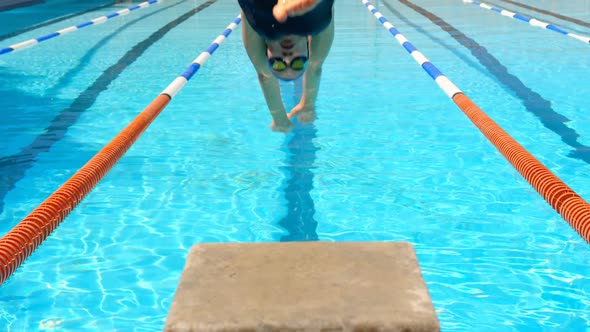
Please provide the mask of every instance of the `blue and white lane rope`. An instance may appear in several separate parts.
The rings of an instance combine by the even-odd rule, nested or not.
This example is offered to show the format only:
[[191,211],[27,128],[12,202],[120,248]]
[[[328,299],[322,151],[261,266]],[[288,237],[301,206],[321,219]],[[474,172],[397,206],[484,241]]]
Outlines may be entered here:
[[31,39],[0,49],[0,55],[12,52],[16,50],[35,45],[39,43],[67,33],[72,32],[91,25],[97,25],[115,17],[127,15],[132,11],[150,6],[151,5],[163,2],[163,0],[149,0],[107,15],[98,17],[92,20],[73,26],[68,27],[48,34],[40,37]]
[[414,59],[432,78],[447,95],[451,100],[455,94],[463,92],[456,86],[439,70],[420,52],[382,15],[368,0],[362,0],[362,2],[367,8],[397,40],[398,42]]
[[533,26],[540,27],[545,29],[554,31],[562,34],[576,39],[586,43],[590,43],[590,37],[575,34],[567,31],[556,26],[552,24],[540,21],[534,18],[530,18],[517,13],[512,12],[501,8],[493,7],[489,5],[484,3],[471,0],[463,0],[464,3],[470,3],[479,7],[493,11],[499,13],[500,15],[510,17],[528,23]]
[[238,15],[227,27],[210,45],[207,49],[203,52],[186,68],[184,72],[173,81],[161,94],[167,95],[172,99],[196,73],[200,68],[231,33],[241,22],[241,15]]

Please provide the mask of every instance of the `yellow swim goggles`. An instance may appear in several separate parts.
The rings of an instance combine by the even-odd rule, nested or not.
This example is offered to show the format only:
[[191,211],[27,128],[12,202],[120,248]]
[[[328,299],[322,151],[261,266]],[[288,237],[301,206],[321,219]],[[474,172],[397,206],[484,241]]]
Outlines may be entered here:
[[292,70],[299,71],[304,70],[308,60],[308,57],[304,56],[300,56],[295,58],[294,58],[288,63],[282,58],[275,57],[268,60],[270,67],[275,71],[280,72],[286,70],[289,66]]

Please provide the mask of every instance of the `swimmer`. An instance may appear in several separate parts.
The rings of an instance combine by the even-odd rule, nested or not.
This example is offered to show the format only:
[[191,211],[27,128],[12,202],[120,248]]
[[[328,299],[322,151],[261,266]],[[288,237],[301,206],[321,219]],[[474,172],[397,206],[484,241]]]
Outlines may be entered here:
[[[315,106],[319,88],[322,66],[331,48],[334,36],[333,9],[334,0],[238,0],[244,20],[242,30],[245,49],[256,71],[261,88],[273,120],[271,126],[273,131],[288,133],[292,126],[291,118],[296,116],[299,121],[304,123],[314,121],[316,117]],[[303,92],[299,103],[287,113],[281,97],[279,80],[290,81],[303,77]]]

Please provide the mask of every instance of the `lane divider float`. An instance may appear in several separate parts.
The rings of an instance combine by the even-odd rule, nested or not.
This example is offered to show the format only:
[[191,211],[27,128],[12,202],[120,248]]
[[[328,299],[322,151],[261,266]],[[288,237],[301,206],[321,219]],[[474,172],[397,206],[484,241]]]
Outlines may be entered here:
[[590,243],[590,205],[517,142],[492,119],[486,114],[458,88],[402,35],[368,0],[360,0],[367,8],[395,38],[398,42],[435,81],[439,86],[480,130],[498,150],[531,185],[572,227],[583,239]]
[[118,11],[105,16],[101,16],[92,20],[73,26],[68,27],[45,35],[40,37],[31,39],[0,49],[0,55],[9,53],[21,49],[32,46],[45,41],[83,28],[89,26],[103,23],[113,18],[126,15],[135,10],[147,7],[151,5],[163,2],[163,0],[149,0],[127,8]]
[[166,106],[169,102],[191,78],[231,33],[242,22],[239,15],[213,42],[210,46],[195,59],[188,68],[159,95],[131,122],[68,180],[4,236],[0,240],[0,285],[4,283],[13,273],[69,214],[107,173],[141,135]]
[[576,39],[586,43],[590,43],[590,37],[580,35],[569,32],[552,24],[540,21],[534,18],[530,18],[517,13],[512,12],[501,8],[493,7],[487,4],[481,2],[470,0],[463,0],[464,3],[470,3],[479,7],[493,11],[501,15],[522,21],[530,24],[530,25],[554,31],[559,33]]

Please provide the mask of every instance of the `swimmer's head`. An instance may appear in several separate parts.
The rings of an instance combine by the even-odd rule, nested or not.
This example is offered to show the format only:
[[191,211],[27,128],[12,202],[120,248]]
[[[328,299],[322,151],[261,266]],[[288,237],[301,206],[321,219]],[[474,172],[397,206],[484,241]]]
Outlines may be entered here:
[[289,81],[294,80],[303,75],[306,67],[309,55],[308,38],[304,36],[289,35],[276,40],[267,40],[267,54],[269,67],[274,76],[282,80]]

